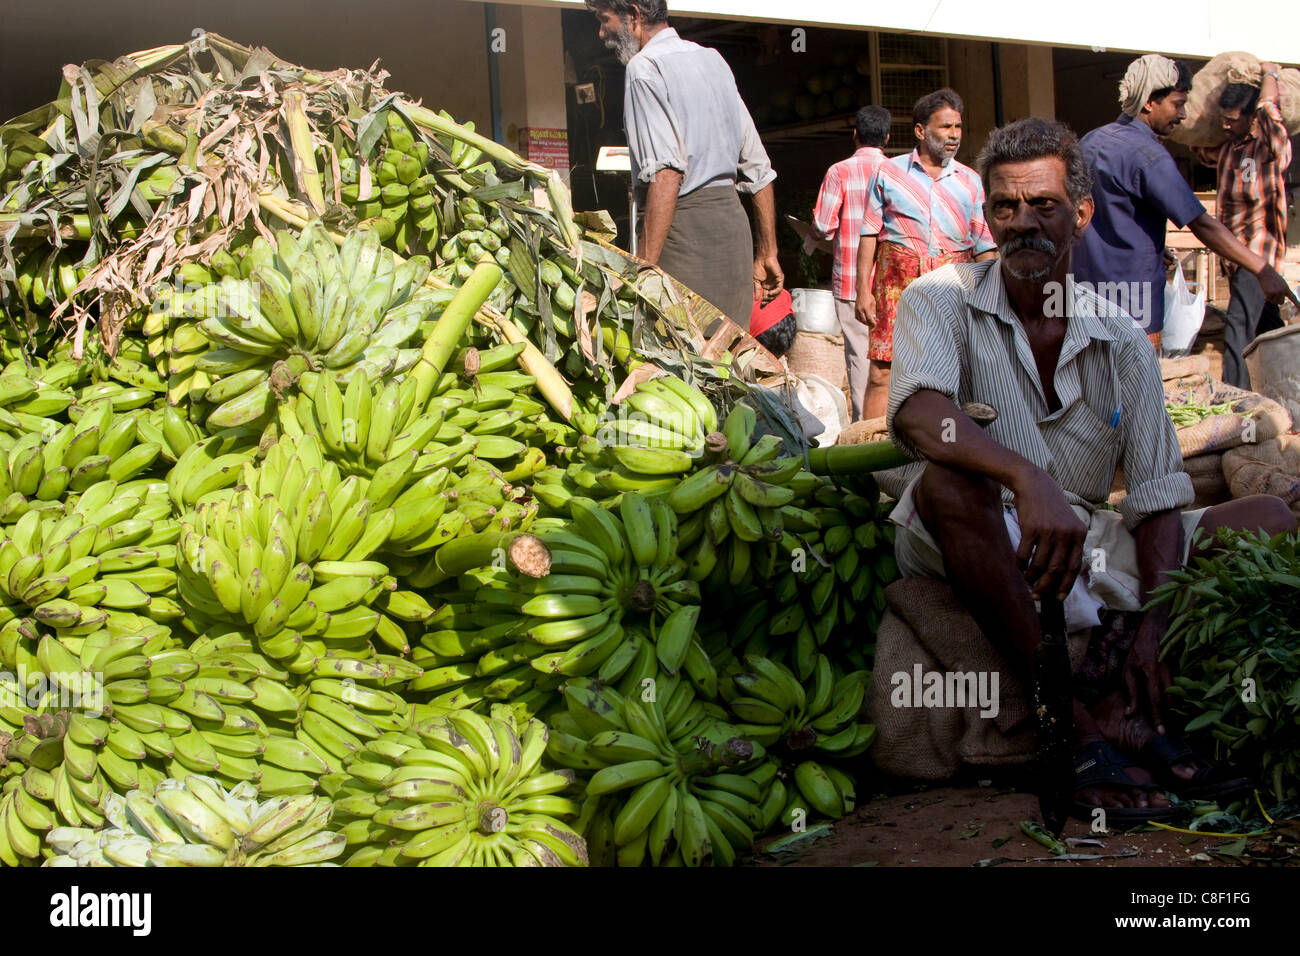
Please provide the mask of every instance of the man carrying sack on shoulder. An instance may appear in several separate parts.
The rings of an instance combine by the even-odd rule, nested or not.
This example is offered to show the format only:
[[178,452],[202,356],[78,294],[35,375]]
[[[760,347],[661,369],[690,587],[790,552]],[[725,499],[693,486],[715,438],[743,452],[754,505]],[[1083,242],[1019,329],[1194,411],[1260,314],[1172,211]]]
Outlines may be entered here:
[[[1279,65],[1268,62],[1261,64],[1262,79],[1259,87],[1230,83],[1218,99],[1223,128],[1228,137],[1218,153],[1218,216],[1230,232],[1275,274],[1282,268],[1286,250],[1287,210],[1286,173],[1292,158],[1291,142],[1278,103]],[[1225,261],[1223,265],[1230,277],[1231,298],[1225,318],[1223,381],[1241,388],[1250,388],[1249,377],[1243,358],[1244,349],[1257,335],[1282,327],[1278,303],[1284,298],[1236,263]],[[1294,293],[1287,289],[1285,294],[1300,305]]]

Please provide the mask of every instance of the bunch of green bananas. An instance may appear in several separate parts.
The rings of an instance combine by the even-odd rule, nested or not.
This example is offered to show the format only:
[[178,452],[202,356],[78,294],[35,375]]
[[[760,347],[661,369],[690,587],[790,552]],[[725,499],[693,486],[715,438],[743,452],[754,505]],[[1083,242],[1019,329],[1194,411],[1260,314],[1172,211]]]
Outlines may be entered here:
[[[228,785],[246,781],[256,784],[264,795],[312,793],[321,775],[338,767],[337,757],[307,731],[336,739],[299,711],[326,712],[350,726],[365,712],[385,727],[406,725],[408,708],[398,695],[359,684],[362,680],[392,679],[393,669],[380,662],[338,661],[333,679],[319,678],[304,686],[290,687],[290,675],[256,651],[239,632],[200,638],[186,648],[178,645],[170,628],[114,620],[84,639],[37,636],[19,625],[24,640],[5,648],[5,665],[28,677],[29,687],[4,687],[10,698],[26,706],[0,708],[0,728],[7,737],[9,766],[23,770],[29,796],[51,804],[64,824],[101,826],[103,795],[148,786],[167,776],[180,777],[192,772],[211,774]],[[38,696],[32,677],[42,678],[45,690]]]
[[547,727],[539,720],[516,721],[508,708],[496,707],[488,717],[469,711],[456,711],[420,722],[408,733],[383,735],[347,762],[347,778],[335,791],[336,808],[351,852],[346,866],[492,866],[583,866],[588,862],[583,838],[563,821],[578,815],[579,803],[559,793],[572,788],[574,773],[542,767],[548,739]]
[[38,431],[28,431],[13,441],[5,451],[5,460],[0,468],[0,495],[7,499],[0,506],[0,520],[10,520],[23,513],[22,502],[34,499],[43,502],[58,501],[68,492],[80,493],[104,479],[123,483],[151,468],[162,448],[153,442],[139,442],[138,422],[144,413],[117,414],[112,399],[102,397],[85,405],[73,404],[73,396],[59,391],[67,400],[58,411],[67,409],[72,420],[62,425],[50,419],[41,419],[47,426]]
[[885,608],[884,589],[899,576],[893,552],[893,528],[874,488],[863,488],[872,498],[826,484],[816,489],[804,508],[784,508],[787,524],[796,528],[803,551],[798,560],[770,552],[760,555],[755,567],[764,587],[728,637],[732,646],[746,652],[786,662],[803,681],[811,677],[819,653],[832,653],[856,669],[871,668],[873,643],[860,639],[863,631],[874,635]]
[[160,866],[222,867],[227,866],[296,866],[327,865],[344,851],[346,838],[328,829],[334,809],[329,798],[308,796],[281,797],[258,802],[256,789],[244,783],[227,791],[213,778],[191,773],[182,780],[169,778],[159,782],[151,791],[133,789],[123,797],[110,793],[104,809],[110,825],[98,832],[84,828],[58,827],[50,830],[45,839],[53,853],[45,865],[55,867],[108,866],[131,867]]
[[[453,206],[455,220],[460,227],[459,231],[449,235],[437,248],[436,258],[440,265],[440,274],[451,280],[468,278],[463,265],[476,262],[485,256],[491,256],[502,266],[508,268],[511,262],[511,252],[509,244],[511,233],[509,225],[501,215],[495,215],[490,219],[485,215],[483,206],[471,196],[460,196]],[[572,310],[572,299],[568,307]]]
[[[0,732],[0,752],[6,753],[6,764],[0,771],[4,783],[0,803],[0,863],[16,866],[39,858],[43,833],[60,823],[102,825],[105,818],[96,808],[111,790],[103,775],[95,773],[93,758],[89,776],[83,780],[84,767],[78,763],[76,771],[64,757],[63,743],[69,730],[69,715],[62,713],[37,714],[20,707],[20,713],[0,717],[8,725],[13,717],[19,721],[16,735]],[[74,731],[83,739],[82,729]]]
[[424,287],[430,264],[426,257],[413,257],[399,264],[372,230],[353,230],[338,250],[317,221],[296,237],[288,229],[279,232],[275,249],[259,235],[246,249],[241,262],[212,259],[221,276],[195,290],[172,295],[164,307],[153,311],[145,335],[173,335],[168,359],[183,345],[194,358],[192,368],[169,386],[169,402],[204,400],[211,408],[205,420],[209,431],[268,420],[276,404],[308,369],[345,378],[358,373],[373,381],[407,370],[419,359],[419,350],[405,347],[446,297]]
[[674,377],[662,377],[639,383],[619,408],[606,411],[601,419],[585,413],[574,416],[588,432],[577,441],[577,455],[563,472],[546,476],[538,495],[551,508],[563,514],[566,499],[574,494],[602,499],[632,490],[651,495],[671,491],[682,481],[680,476],[705,463],[706,436],[717,430],[717,414],[703,393]]
[[663,668],[673,673],[683,670],[711,693],[716,689],[716,674],[694,631],[700,614],[698,585],[683,579],[684,563],[677,558],[676,515],[661,503],[632,492],[622,496],[617,517],[586,498],[570,498],[571,520],[543,519],[532,528],[550,552],[549,573],[537,578],[497,567],[480,568],[458,575],[454,589],[445,586],[437,593],[448,604],[431,618],[418,660],[427,670],[410,689],[436,693],[433,703],[459,707],[485,700],[526,698],[532,707],[558,686],[557,677],[598,673],[602,681],[636,683]]
[[394,555],[410,557],[424,554],[458,534],[484,530],[492,518],[499,517],[502,529],[516,526],[537,509],[524,502],[508,482],[528,475],[544,464],[544,452],[511,436],[544,442],[545,432],[524,421],[526,413],[541,414],[541,407],[514,391],[487,382],[472,391],[444,388],[421,410],[414,406],[414,378],[406,377],[400,385],[391,381],[376,389],[355,376],[342,392],[330,376],[307,373],[302,380],[305,391],[294,400],[295,419],[289,420],[282,407],[282,434],[319,435],[325,452],[344,474],[364,476],[369,482],[366,494],[378,507],[393,506],[397,516],[387,547]]
[[84,636],[104,623],[112,610],[135,611],[160,621],[176,621],[182,612],[175,600],[174,545],[181,530],[171,516],[170,504],[154,483],[143,481],[121,484],[103,479],[57,507],[27,510],[0,540],[0,616],[9,624],[27,615],[62,634]]
[[865,752],[875,737],[875,727],[858,721],[865,702],[869,673],[858,670],[837,678],[829,657],[819,654],[810,683],[806,689],[791,670],[778,663],[755,655],[746,655],[722,670],[718,688],[739,732],[781,754],[797,757],[809,752],[824,756],[847,758]]
[[[22,306],[35,312],[47,313],[71,298],[75,287],[88,273],[87,267],[77,264],[78,257],[67,247],[56,252],[46,243],[36,243],[15,257],[15,271],[12,285]],[[6,190],[0,190],[2,196]]]
[[[443,192],[429,167],[430,150],[420,133],[395,110],[388,110],[385,127],[374,154],[364,170],[360,159],[345,152],[339,157],[339,196],[363,224],[375,230],[390,247],[403,254],[407,252],[429,254],[438,247],[440,239],[440,217]],[[328,157],[323,157],[323,169],[332,169]]]
[[589,678],[570,679],[563,687],[565,710],[552,715],[548,754],[557,764],[587,773],[585,802],[579,824],[587,838],[592,862],[601,865],[733,865],[737,853],[749,851],[760,824],[759,807],[774,773],[762,756],[762,747],[742,739],[721,719],[718,709],[699,700],[690,682],[663,672],[626,695]]
[[374,508],[358,477],[340,478],[337,467],[324,459],[320,445],[312,435],[273,444],[259,468],[245,462],[244,483],[237,492],[220,492],[181,519],[179,589],[188,614],[184,626],[201,631],[223,622],[253,632],[260,650],[298,676],[315,672],[318,659],[328,656],[370,657],[373,652],[368,640],[372,634],[396,650],[407,649],[407,636],[397,620],[422,620],[432,609],[416,595],[399,590],[386,564],[372,558],[392,533],[395,517],[393,508]]

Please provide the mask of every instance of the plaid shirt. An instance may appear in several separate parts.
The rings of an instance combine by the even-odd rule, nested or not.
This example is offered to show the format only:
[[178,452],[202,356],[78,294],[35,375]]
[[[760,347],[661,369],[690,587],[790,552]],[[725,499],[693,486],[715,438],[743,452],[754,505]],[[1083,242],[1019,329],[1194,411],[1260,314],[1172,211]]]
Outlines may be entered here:
[[933,180],[921,164],[918,152],[914,150],[910,155],[896,157],[882,163],[869,190],[867,207],[863,222],[862,234],[901,245],[921,256],[936,256],[967,250],[977,255],[996,248],[983,213],[985,195],[978,173],[953,159]]
[[[1275,268],[1281,270],[1286,248],[1287,210],[1286,201],[1285,172],[1291,161],[1292,151],[1287,131],[1277,104],[1269,99],[1258,104],[1250,133],[1244,139],[1224,144],[1219,156],[1218,174],[1217,218],[1245,245]],[[1233,264],[1224,262],[1226,268],[1233,269]]]
[[850,158],[832,165],[827,171],[817,201],[813,218],[813,228],[821,239],[833,239],[831,291],[836,298],[852,301],[856,299],[856,262],[859,239],[867,202],[868,187],[877,169],[885,160],[885,154],[878,147],[860,147]]

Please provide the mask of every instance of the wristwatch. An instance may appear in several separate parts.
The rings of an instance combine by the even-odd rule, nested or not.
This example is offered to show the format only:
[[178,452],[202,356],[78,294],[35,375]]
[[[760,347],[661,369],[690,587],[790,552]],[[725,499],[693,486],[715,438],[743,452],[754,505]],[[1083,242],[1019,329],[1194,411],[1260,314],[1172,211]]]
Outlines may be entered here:
[[1275,71],[1270,71],[1264,75],[1269,76],[1276,80],[1280,80],[1280,74]]

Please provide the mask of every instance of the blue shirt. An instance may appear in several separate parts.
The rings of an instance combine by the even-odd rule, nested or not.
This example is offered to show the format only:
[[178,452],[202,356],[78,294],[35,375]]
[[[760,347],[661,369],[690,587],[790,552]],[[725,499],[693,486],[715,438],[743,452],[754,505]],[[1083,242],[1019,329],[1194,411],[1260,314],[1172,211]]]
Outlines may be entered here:
[[1173,160],[1150,127],[1139,119],[1122,114],[1117,121],[1094,130],[1083,137],[1080,145],[1093,173],[1092,197],[1096,206],[1090,226],[1072,251],[1072,272],[1076,281],[1086,283],[1104,299],[1128,312],[1146,333],[1162,331],[1166,266],[1162,260],[1167,220],[1182,227],[1206,211],[1179,172]]

